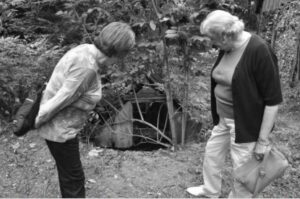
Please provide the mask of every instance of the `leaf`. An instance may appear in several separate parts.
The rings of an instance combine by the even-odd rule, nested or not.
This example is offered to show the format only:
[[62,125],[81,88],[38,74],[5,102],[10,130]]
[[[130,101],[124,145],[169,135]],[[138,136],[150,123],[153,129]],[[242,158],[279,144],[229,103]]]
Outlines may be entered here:
[[64,11],[60,10],[61,11],[56,12],[56,15],[60,16],[58,15],[64,15]]
[[92,149],[92,150],[88,152],[88,156],[91,157],[98,157],[101,152],[103,152],[103,149]]
[[140,26],[138,27],[143,27],[145,24],[145,22],[138,22],[136,23],[135,23],[131,26],[133,27]]
[[179,37],[180,36],[176,33],[172,34],[169,34],[165,35],[165,38],[171,39],[175,39]]
[[15,150],[19,148],[20,147],[20,143],[18,142],[16,143],[11,145],[11,147]]
[[65,3],[64,5],[66,9],[72,9],[74,5],[72,4],[74,3]]
[[25,0],[14,0],[10,2],[12,6],[13,4],[14,6],[19,4],[24,3]]
[[170,21],[170,18],[169,17],[165,17],[161,19],[160,22],[166,22]]
[[156,25],[152,19],[149,23],[151,29],[154,31],[156,30]]
[[88,8],[87,14],[89,14],[93,12],[94,10],[95,9],[91,8],[89,10]]
[[96,183],[96,180],[92,179],[88,179],[88,182],[93,184]]
[[29,146],[30,148],[34,148],[36,145],[36,143],[30,143]]
[[168,31],[167,29],[165,33],[168,34],[177,34],[177,30],[172,29],[168,29]]
[[192,39],[190,40],[195,41],[205,42],[209,41],[209,38],[208,37],[194,36],[190,38]]

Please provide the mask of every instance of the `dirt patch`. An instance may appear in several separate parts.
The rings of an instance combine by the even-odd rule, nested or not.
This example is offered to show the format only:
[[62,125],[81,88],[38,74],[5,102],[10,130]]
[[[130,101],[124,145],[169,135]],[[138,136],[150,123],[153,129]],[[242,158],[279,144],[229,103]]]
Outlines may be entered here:
[[[203,143],[198,144],[191,144],[181,151],[173,152],[161,149],[153,151],[125,151],[109,149],[100,149],[98,157],[90,157],[88,154],[94,147],[84,144],[80,144],[82,159],[86,177],[87,197],[187,197],[184,191],[184,188],[200,181],[200,175],[195,175],[196,172],[200,174],[203,154]],[[59,197],[59,193],[56,168],[47,148],[43,140],[35,133],[31,133],[20,139],[10,136],[2,136],[1,141],[0,158],[2,167],[0,174],[2,177],[0,183],[0,197]]]
[[[98,156],[90,157],[89,152],[94,148],[90,145],[81,143],[80,146],[82,160],[86,177],[87,197],[98,197],[109,198],[124,197],[137,198],[146,197],[153,198],[157,197],[161,198],[190,197],[185,191],[187,187],[202,184],[202,165],[205,142],[194,142],[188,144],[182,149],[176,152],[166,149],[162,149],[151,151],[138,151],[106,149],[98,149]],[[37,198],[50,197],[60,197],[56,167],[53,160],[43,140],[35,132],[31,132],[23,138],[17,138],[11,135],[2,135],[0,139],[0,163],[1,161],[0,197],[33,197]],[[284,176],[271,184],[261,195],[261,197],[275,198],[280,197],[289,198],[300,197],[300,157],[299,153],[300,147],[300,126],[299,122],[300,114],[300,106],[295,104],[288,106],[286,105],[279,115],[277,127],[272,135],[272,139],[276,144],[289,158],[290,166]],[[226,197],[230,191],[231,181],[231,168],[229,158],[223,173],[223,179],[222,197]]]

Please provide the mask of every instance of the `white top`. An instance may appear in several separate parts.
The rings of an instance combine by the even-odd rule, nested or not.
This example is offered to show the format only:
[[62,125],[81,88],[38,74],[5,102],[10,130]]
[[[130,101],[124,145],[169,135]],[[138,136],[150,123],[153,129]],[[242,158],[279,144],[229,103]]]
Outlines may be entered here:
[[55,68],[44,92],[42,98],[39,112],[36,121],[36,125],[43,124],[37,129],[42,137],[48,140],[58,142],[64,142],[75,137],[82,127],[87,118],[89,111],[93,110],[98,102],[100,101],[102,95],[101,88],[101,81],[97,61],[100,56],[100,51],[92,44],[82,44],[70,50],[60,59]]

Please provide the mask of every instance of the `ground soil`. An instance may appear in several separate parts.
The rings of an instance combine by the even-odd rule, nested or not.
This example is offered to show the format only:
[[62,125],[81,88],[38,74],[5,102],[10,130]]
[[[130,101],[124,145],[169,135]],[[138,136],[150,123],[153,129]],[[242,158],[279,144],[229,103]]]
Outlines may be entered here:
[[[150,151],[134,150],[98,149],[98,156],[90,156],[89,152],[95,148],[92,144],[80,143],[81,156],[86,178],[87,197],[102,198],[114,198],[119,197],[142,198],[146,197],[153,198],[180,198],[192,197],[185,192],[186,187],[198,185],[202,183],[202,166],[204,150],[206,142],[200,141],[196,140],[187,144],[179,150],[175,151],[168,149],[158,149]],[[10,134],[2,134],[0,138],[0,162],[1,166],[0,175],[0,197],[32,197],[36,198],[49,197],[59,197],[60,195],[56,168],[53,160],[44,141],[38,136],[36,132],[29,132],[25,137],[17,138]],[[290,165],[284,176],[275,181],[262,192],[260,197],[279,198],[300,198],[300,102],[299,98],[289,99],[281,107],[276,127],[272,135],[272,139],[276,146],[287,155]],[[227,197],[230,190],[232,180],[230,159],[228,158],[223,174],[223,178],[222,197]],[[208,129],[205,134],[209,135],[210,131]]]

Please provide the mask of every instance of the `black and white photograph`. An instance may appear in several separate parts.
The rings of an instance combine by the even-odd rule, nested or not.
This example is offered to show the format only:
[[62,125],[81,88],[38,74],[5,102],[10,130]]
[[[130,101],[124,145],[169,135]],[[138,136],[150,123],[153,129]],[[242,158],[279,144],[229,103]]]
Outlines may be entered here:
[[300,0],[0,0],[0,198],[300,198]]

